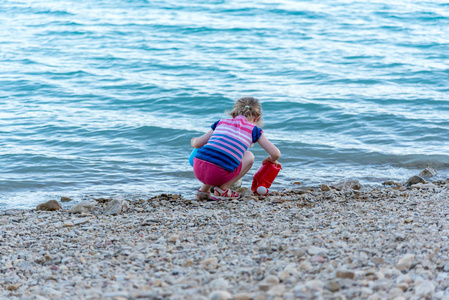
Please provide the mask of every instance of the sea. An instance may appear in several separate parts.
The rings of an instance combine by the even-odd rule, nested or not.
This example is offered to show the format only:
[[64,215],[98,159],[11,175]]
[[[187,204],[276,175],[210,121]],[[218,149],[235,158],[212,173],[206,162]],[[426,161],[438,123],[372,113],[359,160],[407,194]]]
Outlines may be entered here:
[[[448,1],[384,0],[361,1],[343,0],[308,1],[304,0],[195,0],[189,1],[151,0],[0,0],[0,209],[31,209],[43,201],[65,197],[73,199],[70,205],[80,200],[121,195],[127,199],[149,198],[162,193],[181,194],[185,198],[193,197],[200,185],[188,161],[191,151],[190,140],[208,131],[213,123],[227,116],[238,97],[254,96],[262,102],[265,135],[281,150],[283,168],[269,190],[293,189],[300,182],[303,187],[317,187],[345,180],[359,180],[362,186],[377,186],[386,180],[405,181],[429,166],[438,172],[434,180],[449,178],[449,5]],[[267,153],[256,143],[251,149],[256,158],[253,168],[243,179],[243,186],[250,187],[252,176]]]

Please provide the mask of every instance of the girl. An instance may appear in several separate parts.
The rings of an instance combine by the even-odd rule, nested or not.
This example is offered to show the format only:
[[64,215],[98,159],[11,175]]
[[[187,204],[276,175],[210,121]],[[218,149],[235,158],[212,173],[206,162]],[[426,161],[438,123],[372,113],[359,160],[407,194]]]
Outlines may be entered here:
[[[254,162],[254,155],[248,149],[252,143],[258,142],[261,146],[269,155],[263,162],[270,161],[282,167],[277,161],[281,155],[279,149],[268,140],[261,129],[255,125],[259,124],[262,113],[261,106],[258,99],[251,97],[246,97],[237,100],[233,109],[230,113],[233,119],[223,119],[216,122],[211,126],[212,130],[200,137],[192,138],[191,142],[191,146],[195,148],[199,148],[194,160],[193,166],[195,175],[203,184],[197,193],[197,198],[204,199],[202,198],[218,200],[225,198],[237,198],[241,196],[238,193],[229,189],[232,185],[245,175],[251,168]],[[210,192],[212,186],[214,186],[214,196],[211,197]]]

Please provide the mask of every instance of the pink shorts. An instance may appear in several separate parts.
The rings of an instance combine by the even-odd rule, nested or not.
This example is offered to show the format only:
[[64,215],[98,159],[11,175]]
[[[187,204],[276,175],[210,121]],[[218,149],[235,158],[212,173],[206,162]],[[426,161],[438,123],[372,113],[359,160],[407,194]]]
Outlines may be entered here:
[[239,175],[242,167],[242,163],[232,172],[225,170],[218,166],[212,163],[202,160],[195,158],[193,167],[195,176],[203,183],[209,185],[215,186],[219,186],[226,183],[230,181],[234,178]]

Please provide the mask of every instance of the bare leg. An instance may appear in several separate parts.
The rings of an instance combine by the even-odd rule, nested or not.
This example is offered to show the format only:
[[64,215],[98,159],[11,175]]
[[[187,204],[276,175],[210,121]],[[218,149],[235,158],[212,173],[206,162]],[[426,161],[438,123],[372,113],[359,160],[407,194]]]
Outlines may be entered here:
[[212,186],[210,185],[203,184],[201,188],[198,190],[205,193],[209,193]]
[[222,189],[222,190],[226,190],[245,175],[251,168],[254,162],[254,156],[252,152],[248,151],[244,154],[244,155],[242,159],[242,168],[238,176],[237,176],[230,181],[218,187]]
[[203,184],[201,188],[200,188],[196,194],[196,199],[201,200],[209,200],[210,198],[210,190],[212,186],[210,185]]

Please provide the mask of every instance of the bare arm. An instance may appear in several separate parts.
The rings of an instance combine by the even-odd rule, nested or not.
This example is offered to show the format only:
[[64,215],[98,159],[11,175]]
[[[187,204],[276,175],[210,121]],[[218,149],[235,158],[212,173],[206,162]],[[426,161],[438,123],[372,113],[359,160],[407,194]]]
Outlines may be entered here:
[[280,150],[273,144],[268,140],[266,136],[262,133],[261,137],[259,138],[258,142],[261,146],[269,155],[268,157],[263,160],[263,164],[267,161],[273,162],[274,164],[279,165],[282,169],[282,165],[276,161],[280,158],[281,154]]
[[213,132],[213,130],[211,130],[205,134],[204,135],[200,137],[194,138],[191,139],[191,146],[194,148],[200,148],[206,144],[210,138]]

